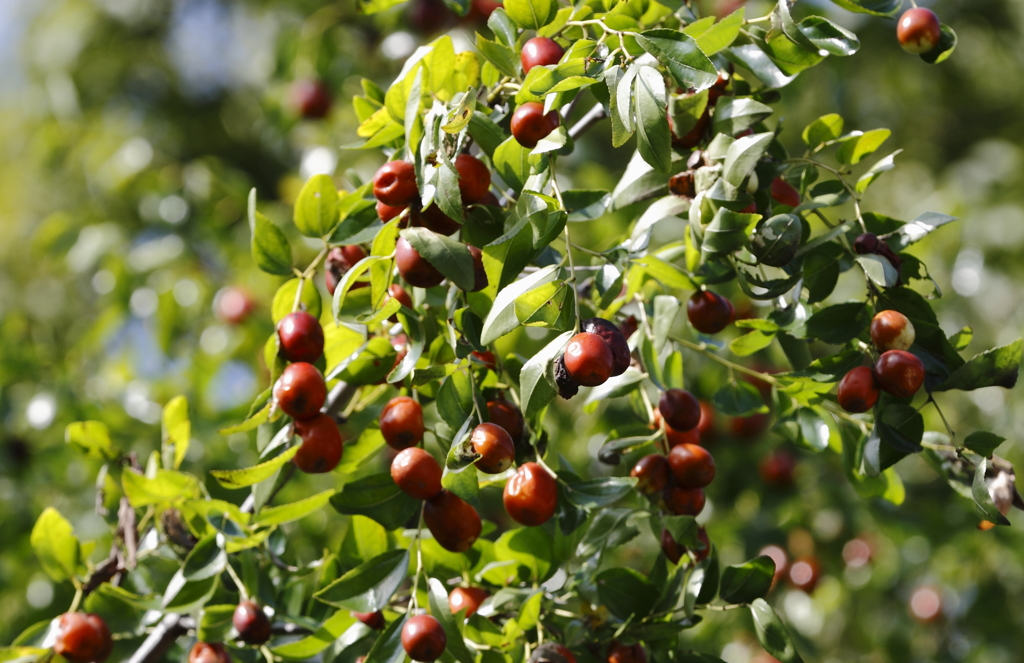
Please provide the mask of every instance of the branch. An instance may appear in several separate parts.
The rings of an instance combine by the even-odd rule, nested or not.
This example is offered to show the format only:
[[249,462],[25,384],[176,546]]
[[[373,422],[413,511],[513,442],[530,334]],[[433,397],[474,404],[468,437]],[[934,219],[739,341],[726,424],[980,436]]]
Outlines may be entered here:
[[569,137],[575,140],[581,135],[588,130],[595,124],[607,116],[605,109],[601,104],[597,104],[587,112],[568,132]]
[[183,616],[177,613],[168,613],[149,635],[128,661],[128,663],[155,663],[161,660],[166,653],[178,638],[187,633],[187,629],[183,624]]

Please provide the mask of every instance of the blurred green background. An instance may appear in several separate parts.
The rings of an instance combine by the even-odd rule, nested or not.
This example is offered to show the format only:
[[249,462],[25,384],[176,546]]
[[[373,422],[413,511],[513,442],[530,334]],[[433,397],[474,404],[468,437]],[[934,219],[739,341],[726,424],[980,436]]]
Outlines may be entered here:
[[[50,584],[33,556],[27,535],[43,507],[53,505],[72,520],[82,540],[109,538],[107,523],[93,511],[97,465],[64,444],[65,424],[86,418],[106,421],[119,444],[145,455],[158,446],[161,405],[180,392],[190,399],[194,440],[184,469],[194,472],[253,464],[257,456],[248,436],[220,437],[216,429],[239,420],[269,378],[259,355],[270,331],[269,302],[280,280],[258,272],[249,258],[245,197],[255,185],[264,211],[279,222],[290,217],[290,202],[307,176],[326,171],[348,189],[383,162],[380,153],[340,150],[356,139],[351,99],[364,75],[386,87],[415,46],[448,28],[461,49],[469,48],[474,23],[437,21],[437,6],[418,1],[371,18],[357,16],[352,0],[0,0],[0,513],[0,643],[8,643],[26,626],[64,611],[74,590]],[[714,448],[722,479],[709,491],[708,530],[727,564],[742,561],[770,543],[820,558],[825,577],[811,595],[779,586],[770,598],[795,629],[806,659],[820,661],[1020,661],[1024,643],[1024,572],[1022,517],[1010,514],[1015,527],[979,531],[969,502],[957,496],[917,457],[898,465],[908,493],[902,506],[860,499],[843,478],[837,454],[790,451],[799,457],[795,488],[766,486],[757,470],[761,458],[786,443],[771,436],[747,445],[722,435]],[[813,8],[859,34],[863,48],[850,59],[831,58],[782,91],[783,136],[796,148],[802,126],[823,113],[840,112],[851,129],[893,128],[882,154],[903,148],[896,167],[871,188],[865,208],[906,220],[930,210],[961,217],[913,248],[945,293],[937,307],[945,331],[974,327],[973,351],[1014,340],[1024,327],[1024,263],[1024,113],[1024,2],[1007,0],[946,1],[932,6],[960,37],[951,60],[932,67],[898,49],[893,21],[850,14],[825,1],[812,0]],[[1012,461],[1024,461],[1016,441],[1024,430],[1024,396],[991,388],[942,398],[943,407],[957,432],[985,428],[1009,438],[1000,452]],[[617,471],[597,463],[595,453],[607,428],[630,417],[623,404],[583,415],[576,400],[550,414],[553,445],[588,475]],[[612,188],[633,148],[611,149],[603,123],[564,160],[564,188]],[[746,612],[713,614],[693,632],[694,648],[719,654],[730,663],[760,660]],[[345,519],[327,510],[291,527],[289,555],[306,561],[342,541]],[[326,121],[300,121],[289,101],[293,82],[317,77],[325,80],[336,101]],[[632,208],[572,230],[578,243],[603,250],[637,216]],[[217,293],[229,285],[248,294],[255,309],[243,322],[232,321]],[[922,586],[941,598],[941,615],[929,622],[913,618],[909,599]],[[657,547],[647,534],[622,550],[622,560],[646,571]],[[546,336],[510,336],[500,347],[528,356]],[[719,374],[710,366],[695,384],[709,395]],[[766,14],[771,5],[751,1],[747,16]],[[299,497],[310,490],[309,477],[287,489]],[[311,256],[316,248],[295,235],[291,241]],[[688,357],[690,379],[702,364]],[[928,410],[929,430],[942,429]]]

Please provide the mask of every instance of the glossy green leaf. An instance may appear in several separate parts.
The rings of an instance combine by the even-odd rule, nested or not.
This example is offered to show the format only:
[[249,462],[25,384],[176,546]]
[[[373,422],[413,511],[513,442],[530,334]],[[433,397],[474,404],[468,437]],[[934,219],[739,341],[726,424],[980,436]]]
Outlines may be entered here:
[[65,431],[65,441],[75,447],[91,458],[104,459],[115,459],[119,453],[112,443],[107,425],[98,421],[83,421],[69,424]]
[[722,600],[735,604],[741,604],[750,603],[756,599],[765,597],[771,586],[775,571],[775,562],[765,554],[739,565],[728,566],[722,569],[719,593]]
[[30,541],[33,550],[43,570],[52,580],[59,582],[73,578],[78,567],[80,544],[74,534],[74,529],[70,522],[53,507],[47,507],[37,520],[31,532]]
[[256,484],[269,478],[286,463],[292,460],[298,451],[300,444],[288,449],[272,459],[252,467],[234,470],[211,470],[210,474],[224,487],[230,489],[238,489]]
[[288,275],[292,273],[292,260],[290,244],[282,231],[261,213],[256,210],[256,191],[254,187],[250,193],[248,205],[251,237],[251,252],[256,265],[263,271],[276,275]]
[[314,595],[319,601],[358,612],[374,612],[385,607],[406,577],[409,564],[409,551],[402,549],[386,552],[356,567]]
[[802,663],[802,660],[797,652],[791,636],[786,626],[767,602],[761,598],[757,598],[751,603],[750,610],[754,623],[755,631],[758,639],[764,649],[782,663]]
[[301,233],[309,237],[321,237],[330,233],[338,223],[340,219],[338,191],[329,175],[313,175],[305,184],[301,190],[294,206],[294,222]]
[[455,284],[464,290],[471,291],[474,286],[474,277],[473,260],[467,245],[445,236],[420,227],[402,229],[400,235],[409,242],[418,253]]
[[968,391],[986,387],[997,386],[1009,389],[1015,386],[1018,377],[1024,343],[1024,339],[1019,339],[1010,344],[992,349],[977,355],[958,368],[944,381],[930,390],[937,392],[939,391],[958,390]]
[[698,91],[711,87],[717,79],[718,73],[714,65],[703,52],[694,38],[684,33],[669,29],[656,29],[644,32],[636,36],[637,43],[667,67],[670,74],[679,86],[686,88],[693,88]]

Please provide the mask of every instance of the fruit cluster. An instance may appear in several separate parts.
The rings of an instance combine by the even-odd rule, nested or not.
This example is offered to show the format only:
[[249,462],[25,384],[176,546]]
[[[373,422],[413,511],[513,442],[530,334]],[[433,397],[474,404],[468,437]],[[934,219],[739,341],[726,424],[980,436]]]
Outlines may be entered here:
[[631,354],[626,337],[620,328],[607,320],[600,318],[592,318],[583,322],[581,326],[582,331],[571,338],[562,356],[557,360],[554,368],[556,381],[560,395],[564,398],[570,398],[578,392],[579,386],[595,387],[605,383],[609,378],[623,374],[629,368],[631,361]]
[[880,354],[872,367],[860,366],[852,369],[839,381],[838,402],[843,409],[851,413],[863,413],[873,409],[882,391],[898,399],[911,399],[924,384],[925,370],[923,363],[918,357],[908,351],[915,341],[915,330],[911,321],[903,314],[893,310],[884,310],[875,315],[870,326],[871,341]]

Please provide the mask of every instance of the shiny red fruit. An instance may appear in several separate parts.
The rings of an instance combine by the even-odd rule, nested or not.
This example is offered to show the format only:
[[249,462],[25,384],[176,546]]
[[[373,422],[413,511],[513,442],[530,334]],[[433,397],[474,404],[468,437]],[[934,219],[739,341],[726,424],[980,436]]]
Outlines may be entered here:
[[645,650],[639,643],[631,645],[624,645],[616,641],[612,641],[609,645],[606,660],[607,663],[647,663],[647,656]]
[[435,202],[428,207],[420,211],[413,214],[413,225],[424,227],[436,233],[449,236],[460,230],[462,226],[459,222],[445,214]]
[[777,450],[763,458],[759,465],[759,473],[763,481],[769,485],[779,487],[788,487],[793,485],[796,465],[796,457],[784,450]]
[[503,502],[508,515],[518,523],[527,526],[539,526],[551,518],[556,510],[558,492],[556,480],[538,463],[528,462],[520,466],[515,474],[507,481],[503,495]]
[[400,452],[392,461],[390,471],[393,479],[398,487],[404,492],[415,499],[426,500],[435,496],[442,491],[441,481],[442,473],[441,467],[431,454],[419,447],[410,447]]
[[874,368],[874,374],[880,389],[898,398],[910,398],[923,386],[925,375],[925,369],[921,360],[911,353],[900,350],[890,350],[882,354],[876,362]]
[[873,372],[869,367],[861,366],[850,370],[840,381],[838,391],[838,402],[843,409],[851,413],[863,413],[872,409],[879,398],[880,390]]
[[407,207],[407,205],[394,206],[388,205],[382,202],[378,201],[376,205],[376,210],[379,218],[382,222],[386,223],[399,216]]
[[[679,564],[680,560],[688,551],[687,547],[679,543],[675,540],[667,529],[663,529],[661,536],[661,544],[662,550],[666,557],[675,564]],[[711,548],[707,533],[703,526],[698,529],[698,539],[704,546],[698,550],[692,551],[694,559],[698,563],[707,558],[711,551]]]
[[496,358],[493,352],[487,351],[474,351],[470,353],[472,358],[477,361],[489,370],[496,371],[497,369]]
[[437,659],[444,653],[446,646],[446,635],[439,621],[431,615],[417,615],[408,619],[402,628],[401,641],[404,649],[412,660],[424,663],[429,663]]
[[734,320],[734,307],[728,299],[710,291],[698,291],[693,294],[687,303],[687,316],[692,326],[698,331],[705,334],[716,334],[724,329]]
[[534,37],[524,43],[521,53],[521,61],[524,73],[528,73],[534,66],[545,66],[557,64],[564,54],[564,50],[555,40],[545,37]]
[[367,257],[366,251],[358,244],[331,248],[325,261],[325,286],[332,296],[345,274],[363,259]]
[[380,417],[380,429],[386,443],[392,448],[400,450],[415,446],[421,442],[425,431],[422,408],[413,398],[406,396],[400,396],[391,399],[382,409]]
[[630,352],[627,339],[616,325],[604,318],[592,318],[583,322],[581,330],[599,335],[608,345],[612,352],[614,362],[611,376],[618,376],[625,372],[630,366]]
[[99,663],[106,660],[111,654],[113,643],[110,631],[104,620],[99,615],[76,612],[62,614],[58,622],[58,632],[53,648],[55,652],[73,663]]
[[352,612],[351,615],[368,627],[374,630],[383,630],[386,626],[386,622],[382,613],[380,610],[370,613],[366,613]]
[[456,159],[454,164],[459,176],[459,186],[463,203],[471,204],[482,200],[488,192],[491,182],[491,175],[485,164],[477,158],[468,154],[460,154]]
[[854,250],[859,255],[871,254],[879,251],[884,244],[874,233],[863,233],[856,238],[854,242]]
[[630,476],[637,479],[636,489],[643,494],[653,494],[661,492],[669,483],[671,470],[668,460],[665,456],[658,454],[650,454],[640,459],[631,471]]
[[572,337],[569,342],[564,353],[565,367],[571,378],[578,384],[584,386],[597,386],[607,381],[611,375],[614,365],[614,357],[609,346],[599,335],[588,332],[582,332]]
[[317,415],[324,404],[327,394],[327,388],[323,377],[319,370],[311,364],[303,362],[295,362],[286,367],[274,385],[273,398],[278,407],[286,414],[296,419],[306,419]]
[[468,244],[468,249],[471,255],[473,261],[474,279],[474,284],[471,292],[479,292],[488,286],[488,280],[482,259],[482,251],[477,247]]
[[710,484],[715,476],[715,464],[712,455],[704,448],[698,445],[690,444],[681,444],[672,448],[668,456],[668,461],[677,485],[683,488],[702,488]]
[[405,238],[400,237],[397,242],[395,258],[395,262],[401,276],[411,285],[415,287],[428,288],[439,285],[444,279],[443,274],[415,250]]
[[689,431],[697,428],[701,417],[701,409],[698,400],[688,391],[681,389],[668,389],[662,395],[659,401],[658,409],[666,424],[677,431]]
[[277,330],[279,341],[279,354],[285,361],[315,363],[323,353],[324,343],[324,333],[319,321],[312,315],[304,311],[296,311],[285,316],[277,325]]
[[512,116],[510,123],[511,132],[516,141],[523,147],[529,149],[535,148],[540,141],[546,137],[560,125],[560,117],[557,111],[552,110],[545,115],[543,105],[536,102],[526,102],[517,107]]
[[477,469],[488,474],[499,474],[511,467],[515,454],[515,448],[512,438],[504,428],[493,423],[481,423],[473,429],[470,438],[474,451],[482,456],[476,462]]
[[901,46],[905,51],[916,54],[922,54],[933,50],[939,44],[941,37],[941,25],[937,16],[932,10],[921,7],[914,7],[903,13],[897,22],[897,37]]
[[329,114],[332,104],[331,94],[326,86],[322,82],[315,80],[300,80],[293,83],[289,91],[290,104],[303,119],[322,119]]
[[477,612],[480,606],[490,595],[488,591],[482,588],[474,587],[455,587],[451,592],[448,599],[451,612],[455,614],[465,611],[465,618],[468,618]]
[[776,177],[771,183],[770,188],[771,196],[777,203],[794,208],[800,205],[801,199],[799,191],[784,179],[780,177]]
[[324,473],[329,472],[337,466],[343,456],[343,441],[337,424],[332,417],[324,414],[320,414],[312,418],[293,422],[295,434],[303,440],[299,450],[293,459],[294,464],[302,471],[306,473]]
[[695,516],[699,515],[705,506],[706,498],[703,490],[699,488],[685,488],[670,485],[663,490],[662,496],[666,509],[673,514]]
[[213,643],[197,642],[190,651],[188,658],[188,663],[230,663],[232,659],[224,645],[220,643]]
[[425,523],[439,545],[451,552],[461,553],[469,549],[480,535],[483,526],[475,508],[448,490],[442,490],[439,494],[426,501],[423,514]]
[[794,561],[789,567],[788,576],[790,584],[803,591],[809,593],[813,591],[819,581],[821,573],[821,569],[820,564],[816,558],[812,557],[801,557]]
[[487,402],[488,416],[490,422],[499,426],[505,430],[514,442],[522,438],[525,430],[525,424],[523,416],[519,408],[513,403],[507,400],[501,399]]
[[873,343],[880,352],[891,350],[909,350],[916,339],[916,333],[912,322],[903,314],[894,310],[885,310],[876,314],[872,320],[870,327],[870,335]]
[[234,611],[232,622],[239,635],[239,639],[248,644],[259,645],[266,643],[270,639],[271,631],[271,622],[263,610],[254,601],[241,601]]
[[397,300],[403,306],[407,308],[412,309],[414,306],[413,300],[407,291],[400,285],[395,283],[394,283],[389,287],[389,291],[390,296]]
[[390,161],[381,166],[375,174],[373,180],[373,191],[377,200],[391,206],[400,206],[407,205],[417,197],[418,193],[415,170],[413,164],[403,161]]

